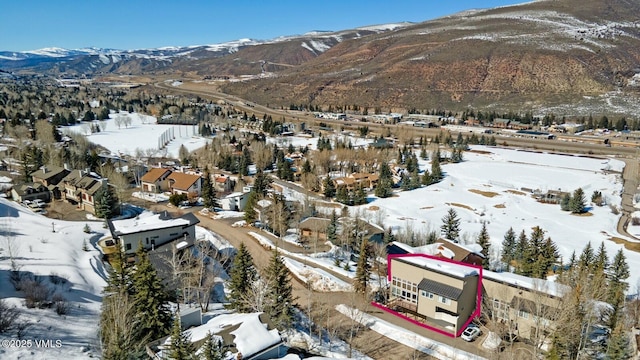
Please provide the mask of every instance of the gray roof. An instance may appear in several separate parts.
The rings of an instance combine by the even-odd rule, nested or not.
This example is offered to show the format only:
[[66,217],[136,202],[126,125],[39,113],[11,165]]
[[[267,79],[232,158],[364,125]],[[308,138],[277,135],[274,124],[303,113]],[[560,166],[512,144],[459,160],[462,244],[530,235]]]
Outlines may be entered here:
[[418,288],[429,292],[438,295],[451,299],[456,300],[461,296],[462,290],[452,286],[435,281],[429,279],[423,278],[419,284],[418,283]]

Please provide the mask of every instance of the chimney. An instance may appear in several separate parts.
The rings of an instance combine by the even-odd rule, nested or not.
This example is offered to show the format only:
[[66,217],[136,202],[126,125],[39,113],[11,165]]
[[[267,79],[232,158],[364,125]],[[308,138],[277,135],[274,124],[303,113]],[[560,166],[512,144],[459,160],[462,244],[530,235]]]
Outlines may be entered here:
[[65,170],[71,170],[69,168],[69,164],[65,162],[64,165],[63,164]]
[[43,165],[41,168],[44,174],[48,173],[47,172],[47,168],[46,165]]

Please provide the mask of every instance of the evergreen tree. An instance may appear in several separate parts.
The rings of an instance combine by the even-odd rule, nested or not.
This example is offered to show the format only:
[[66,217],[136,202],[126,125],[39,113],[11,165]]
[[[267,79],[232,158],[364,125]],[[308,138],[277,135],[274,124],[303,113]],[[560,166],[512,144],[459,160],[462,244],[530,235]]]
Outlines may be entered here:
[[133,272],[133,268],[127,260],[124,252],[119,245],[116,252],[109,257],[109,263],[111,266],[107,268],[108,275],[107,284],[104,290],[105,295],[120,293],[125,293],[131,295],[133,292],[132,276]]
[[540,277],[544,279],[548,272],[559,259],[559,255],[557,247],[550,237],[547,237],[543,245],[539,256],[538,257],[538,266],[540,270]]
[[367,203],[367,199],[366,194],[362,186],[359,186],[356,190],[353,197],[353,204],[356,205],[360,205],[365,204]]
[[211,179],[211,175],[207,168],[205,171],[202,189],[203,206],[208,209],[213,209],[219,206],[216,195],[216,191],[214,187],[213,183]]
[[323,194],[326,198],[330,199],[334,197],[336,194],[336,190],[335,185],[329,175],[327,175],[324,180],[323,183]]
[[366,294],[369,281],[371,274],[371,266],[369,262],[371,255],[371,250],[366,237],[361,242],[359,257],[356,270],[356,274],[354,286],[355,291],[364,294]]
[[258,200],[257,199],[258,196],[254,188],[250,193],[245,206],[244,213],[244,219],[247,224],[252,224],[256,221],[257,215],[255,208]]
[[507,267],[511,267],[511,263],[515,257],[516,239],[516,235],[512,227],[505,233],[502,245],[502,249],[501,260]]
[[252,257],[245,245],[242,242],[234,259],[233,265],[229,274],[230,278],[228,281],[229,294],[227,307],[238,311],[239,312],[249,312],[251,309],[246,302],[246,297],[249,292],[252,285],[257,278],[257,273],[253,263]]
[[593,252],[593,249],[590,242],[588,242],[588,243],[583,250],[579,258],[578,262],[578,266],[581,271],[585,271],[590,272],[591,269],[595,258],[595,256]]
[[326,231],[327,233],[327,240],[331,242],[333,244],[335,244],[337,239],[337,214],[335,210],[333,210],[332,213],[329,224]]
[[259,195],[263,197],[267,195],[267,191],[269,187],[273,180],[260,169],[258,169],[254,181],[253,191],[254,191]]
[[141,337],[147,336],[151,339],[158,339],[168,334],[171,324],[171,314],[169,310],[169,297],[164,286],[142,245],[141,243],[136,253],[137,261],[133,275],[133,299],[135,310],[135,316],[132,324],[136,329]]
[[443,224],[441,227],[442,235],[447,239],[457,242],[459,237],[460,229],[460,220],[454,208],[450,208],[447,213],[442,219]]
[[523,229],[520,234],[516,243],[515,250],[515,260],[517,261],[516,268],[519,272],[522,267],[522,265],[525,260],[525,255],[529,248],[529,244],[528,237]]
[[611,360],[621,360],[632,359],[633,357],[628,335],[621,326],[616,326],[611,335],[609,339],[608,345],[606,351],[606,359]]
[[594,272],[598,273],[600,272],[604,274],[608,268],[609,264],[608,263],[608,258],[606,250],[604,244],[604,242],[601,242],[601,244],[596,254],[595,253],[594,265],[593,263]]
[[202,355],[204,358],[204,360],[224,360],[225,353],[223,347],[221,339],[217,336],[215,336],[208,332],[205,342],[202,348]]
[[441,168],[440,163],[440,151],[438,150],[432,154],[431,160],[431,164],[430,181],[431,184],[440,182],[441,181],[443,177]]
[[342,186],[338,188],[338,189],[335,196],[336,200],[337,201],[342,203],[346,205],[351,205],[351,201],[349,192],[345,186]]
[[569,208],[572,213],[584,213],[586,205],[585,204],[585,196],[583,191],[582,188],[579,188],[574,191],[573,195],[569,204]]
[[490,255],[489,257],[490,251],[491,243],[489,235],[486,226],[486,222],[483,222],[482,227],[477,239],[477,244],[479,244],[482,248],[481,254],[484,256],[482,263],[483,268],[488,270],[490,266]]
[[282,258],[278,253],[277,247],[273,253],[267,272],[269,280],[267,294],[267,303],[265,307],[265,311],[270,317],[272,321],[276,324],[279,329],[287,329],[292,325],[294,315],[293,311],[294,305],[293,290],[288,270]]
[[190,339],[190,337],[187,332],[182,332],[179,317],[176,315],[171,331],[170,344],[168,349],[168,353],[169,359],[176,360],[187,360],[196,359],[194,346]]
[[392,188],[393,184],[392,175],[391,171],[387,163],[383,162],[380,167],[379,180],[374,193],[377,197],[384,198],[392,196]]
[[310,163],[308,159],[306,159],[304,163],[302,169],[302,174],[311,173],[311,170],[312,171]]
[[625,280],[629,278],[630,272],[626,259],[622,249],[620,249],[615,255],[608,272],[609,276],[609,281],[608,302],[614,306],[614,307],[623,303],[625,291],[628,289],[628,285]]
[[110,187],[106,186],[101,188],[96,192],[95,197],[95,213],[97,217],[107,219],[111,218],[113,216],[118,200],[113,192]]

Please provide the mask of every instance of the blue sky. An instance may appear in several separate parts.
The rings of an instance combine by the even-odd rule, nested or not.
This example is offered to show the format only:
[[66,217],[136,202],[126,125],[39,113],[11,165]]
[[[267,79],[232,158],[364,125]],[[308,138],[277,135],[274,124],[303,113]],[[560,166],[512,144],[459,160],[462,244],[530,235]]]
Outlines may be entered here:
[[300,34],[314,30],[341,30],[362,26],[405,21],[419,22],[469,9],[486,8],[523,2],[514,0],[462,0],[448,1],[426,0],[346,0],[310,1],[278,0],[270,1],[226,0],[177,1],[159,0],[148,1],[90,0],[70,1],[40,0],[2,1],[0,8],[0,50],[15,51],[32,50],[47,47],[80,48],[92,46],[105,48],[132,49],[221,43],[242,38],[271,39],[279,36]]

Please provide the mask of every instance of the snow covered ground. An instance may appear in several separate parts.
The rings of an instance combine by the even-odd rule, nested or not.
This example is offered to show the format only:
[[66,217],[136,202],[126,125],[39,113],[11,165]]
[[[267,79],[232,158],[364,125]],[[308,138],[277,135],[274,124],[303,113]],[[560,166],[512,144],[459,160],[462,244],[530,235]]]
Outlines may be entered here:
[[[30,340],[31,347],[16,348],[0,347],[0,359],[84,359],[99,356],[99,343],[97,333],[101,302],[101,293],[105,284],[106,272],[100,260],[101,254],[96,245],[97,240],[108,230],[102,229],[102,222],[69,222],[49,219],[6,199],[0,199],[0,285],[0,297],[18,308],[21,314],[18,321],[30,324],[25,333],[24,340]],[[46,286],[55,294],[62,295],[67,301],[69,306],[67,315],[57,315],[53,308],[43,309],[27,309],[24,305],[24,294],[16,291],[10,282],[11,252],[20,271],[29,274]],[[52,340],[53,347],[45,348],[36,346],[36,341]],[[0,340],[17,339],[13,333],[0,334]],[[88,234],[82,231],[87,223],[93,232]]]
[[[89,141],[109,149],[113,155],[135,155],[137,150],[142,150],[147,156],[149,150],[153,149],[157,155],[163,154],[161,139],[164,135],[170,141],[166,146],[166,153],[168,157],[177,158],[180,147],[184,145],[189,151],[204,147],[208,140],[197,135],[197,127],[188,125],[159,125],[155,117],[136,113],[128,113],[123,112],[116,114],[111,114],[109,120],[95,122],[99,125],[107,127],[99,132],[91,134],[88,123],[83,123],[63,128],[64,133],[74,132],[86,135]],[[126,126],[123,122],[125,118],[130,120],[130,125]],[[116,122],[123,121],[120,128]]]

